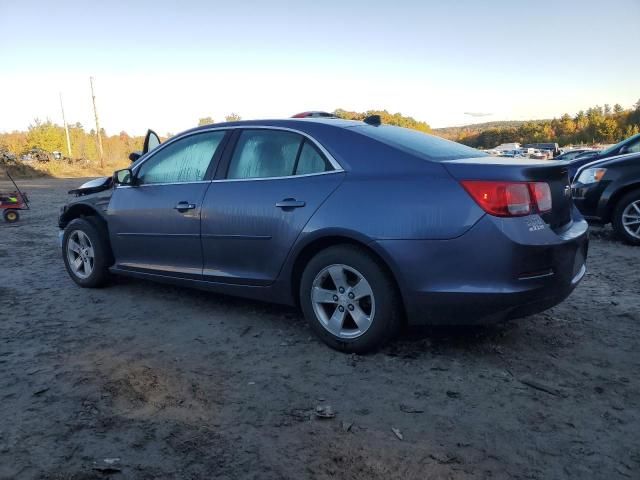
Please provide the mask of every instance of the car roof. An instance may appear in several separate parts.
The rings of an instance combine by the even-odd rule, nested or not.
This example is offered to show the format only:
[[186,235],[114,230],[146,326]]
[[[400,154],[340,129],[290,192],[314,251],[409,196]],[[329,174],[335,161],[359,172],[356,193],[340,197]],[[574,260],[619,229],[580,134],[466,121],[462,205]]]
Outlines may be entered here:
[[363,121],[346,120],[337,118],[319,117],[308,117],[306,118],[270,119],[254,120],[246,120],[231,122],[224,122],[205,125],[193,128],[179,134],[208,130],[212,128],[245,128],[255,126],[277,127],[297,129],[305,131],[307,127],[314,125],[323,125],[338,128],[352,128],[358,126],[366,125]]

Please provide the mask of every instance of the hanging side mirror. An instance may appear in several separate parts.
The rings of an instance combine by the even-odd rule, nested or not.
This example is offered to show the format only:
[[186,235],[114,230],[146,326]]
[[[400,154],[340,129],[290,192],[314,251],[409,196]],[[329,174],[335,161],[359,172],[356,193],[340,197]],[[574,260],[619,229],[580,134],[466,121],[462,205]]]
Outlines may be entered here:
[[135,152],[130,153],[128,158],[132,163],[136,161],[142,156],[142,152],[138,151],[133,151]]

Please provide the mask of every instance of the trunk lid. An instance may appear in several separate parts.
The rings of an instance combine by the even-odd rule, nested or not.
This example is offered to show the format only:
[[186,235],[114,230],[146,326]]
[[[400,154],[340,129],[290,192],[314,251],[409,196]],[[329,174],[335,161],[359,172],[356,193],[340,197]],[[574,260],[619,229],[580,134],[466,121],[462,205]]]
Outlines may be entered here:
[[483,157],[450,160],[446,160],[441,163],[456,180],[484,180],[526,182],[546,182],[550,187],[552,198],[552,210],[539,215],[554,230],[560,229],[571,221],[572,198],[567,166],[562,162],[543,160],[504,158],[487,156]]

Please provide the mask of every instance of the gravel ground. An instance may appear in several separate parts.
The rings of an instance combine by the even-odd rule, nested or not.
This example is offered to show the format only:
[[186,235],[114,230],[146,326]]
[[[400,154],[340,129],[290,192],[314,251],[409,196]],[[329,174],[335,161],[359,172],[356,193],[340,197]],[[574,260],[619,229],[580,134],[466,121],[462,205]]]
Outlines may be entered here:
[[[269,479],[274,478],[348,478],[352,479],[473,478],[599,479],[640,478],[640,327],[640,250],[615,241],[608,229],[593,229],[587,277],[567,301],[550,311],[494,328],[408,330],[399,341],[375,354],[363,356],[338,354],[317,341],[296,310],[136,280],[118,279],[102,290],[80,290],[67,276],[57,248],[56,214],[66,195],[65,191],[82,181],[42,179],[21,182],[31,196],[33,207],[17,225],[0,224],[0,479],[177,478]],[[336,418],[319,420],[313,413],[318,405],[331,405]]]

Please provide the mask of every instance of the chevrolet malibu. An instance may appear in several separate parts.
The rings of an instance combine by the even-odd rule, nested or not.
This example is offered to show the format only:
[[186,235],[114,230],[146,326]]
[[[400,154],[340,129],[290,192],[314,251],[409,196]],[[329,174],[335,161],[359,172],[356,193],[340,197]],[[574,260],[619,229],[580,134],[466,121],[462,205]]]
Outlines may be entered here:
[[154,132],[148,132],[143,152],[132,154],[132,165],[108,178],[94,180],[71,192],[77,197],[61,209],[59,222],[63,261],[70,276],[80,287],[104,286],[111,273],[206,289],[215,292],[298,306],[319,337],[331,347],[348,352],[368,352],[393,338],[403,324],[484,324],[522,317],[550,308],[564,300],[583,278],[588,245],[587,224],[573,205],[566,166],[558,162],[490,157],[475,149],[412,130],[381,124],[378,116],[359,121],[317,118],[237,122],[199,127],[178,135],[161,144]]

